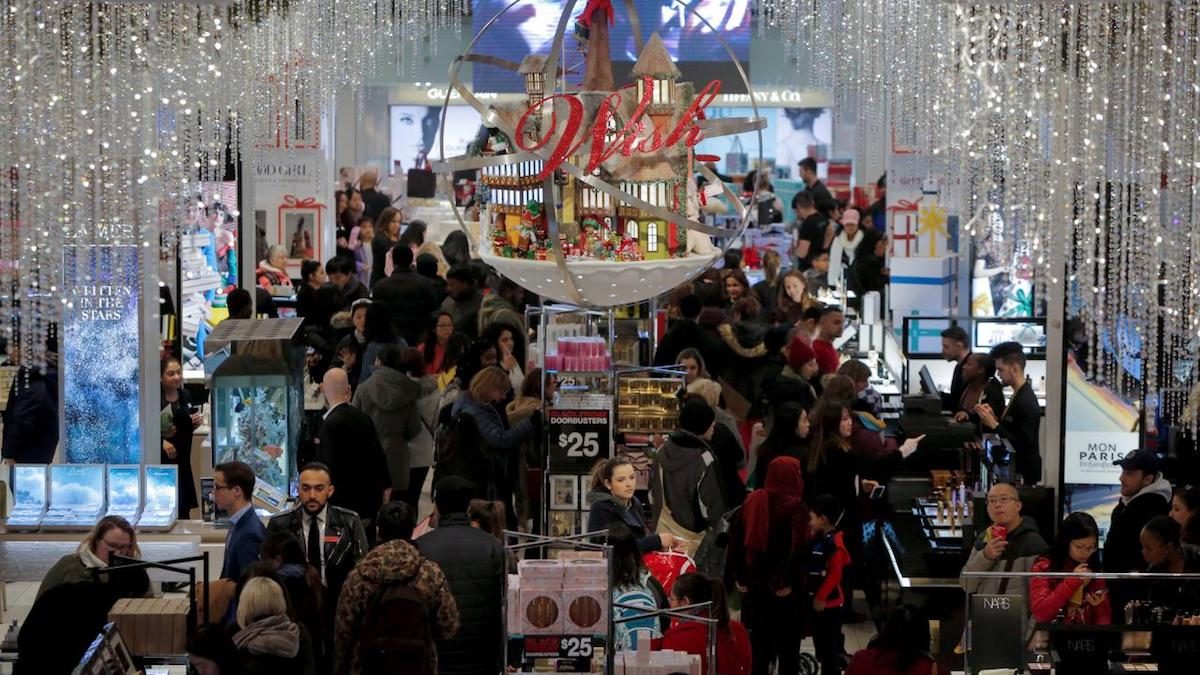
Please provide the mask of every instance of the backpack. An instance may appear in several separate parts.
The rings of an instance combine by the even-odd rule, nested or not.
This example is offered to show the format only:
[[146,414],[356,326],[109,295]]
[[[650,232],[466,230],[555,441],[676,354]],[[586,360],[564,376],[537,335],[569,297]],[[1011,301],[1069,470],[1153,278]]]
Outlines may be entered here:
[[483,448],[479,433],[473,418],[468,414],[461,412],[456,415],[448,414],[449,404],[439,416],[439,423],[434,435],[435,448],[434,463],[434,486],[445,476],[458,476],[469,479],[480,492],[482,498],[491,480],[492,473],[490,461]]
[[423,557],[415,572],[407,578],[389,583],[377,593],[359,628],[359,652],[363,675],[390,675],[396,673],[410,673],[414,675],[437,675],[430,668],[434,659],[435,645],[430,627],[431,621],[426,604],[413,583],[423,562]]

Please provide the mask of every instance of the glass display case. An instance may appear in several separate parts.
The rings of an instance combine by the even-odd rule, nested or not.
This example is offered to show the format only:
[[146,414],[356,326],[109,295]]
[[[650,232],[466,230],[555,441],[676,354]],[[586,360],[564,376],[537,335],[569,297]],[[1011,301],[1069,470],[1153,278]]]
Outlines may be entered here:
[[145,483],[144,487],[145,499],[145,506],[138,522],[139,529],[148,530],[167,530],[173,526],[177,517],[178,467],[174,465],[149,465],[144,467]]
[[660,434],[672,432],[677,426],[680,405],[680,393],[684,386],[684,378],[673,371],[665,369],[650,369],[640,373],[619,373],[617,377],[617,433],[636,434]]
[[106,515],[123,517],[131,523],[136,523],[141,507],[142,498],[141,485],[141,467],[137,465],[108,465],[107,470],[107,483],[108,507]]
[[264,482],[280,494],[290,494],[290,485],[295,475],[295,453],[298,442],[301,417],[302,393],[299,368],[288,367],[289,359],[281,358],[272,359],[256,355],[239,353],[226,359],[217,369],[212,379],[212,405],[214,466],[223,462],[240,461],[250,465],[259,481]]
[[14,504],[5,525],[9,531],[37,530],[45,515],[48,503],[47,487],[48,483],[47,478],[48,467],[44,465],[25,465],[19,464],[12,467],[11,476]]
[[105,464],[55,464],[50,466],[50,501],[48,510],[42,524],[42,529],[91,529],[103,514],[105,499]]

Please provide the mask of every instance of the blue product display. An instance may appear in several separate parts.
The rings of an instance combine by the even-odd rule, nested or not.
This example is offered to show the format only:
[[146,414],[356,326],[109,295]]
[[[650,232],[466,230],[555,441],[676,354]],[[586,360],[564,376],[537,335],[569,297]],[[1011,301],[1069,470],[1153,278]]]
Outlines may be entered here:
[[81,529],[91,529],[103,514],[105,502],[105,467],[101,464],[55,464],[50,466],[50,502],[42,528]]
[[136,521],[141,508],[142,497],[141,490],[141,467],[137,465],[108,465],[107,470],[107,482],[108,506],[107,515],[114,516],[121,516],[132,523]]
[[6,524],[10,531],[15,530],[38,529],[45,515],[48,501],[47,496],[47,465],[22,465],[18,464],[11,469],[11,477],[14,503]]
[[178,467],[173,465],[151,465],[144,467],[145,483],[144,487],[145,503],[141,517],[138,522],[139,529],[171,529],[177,518]]

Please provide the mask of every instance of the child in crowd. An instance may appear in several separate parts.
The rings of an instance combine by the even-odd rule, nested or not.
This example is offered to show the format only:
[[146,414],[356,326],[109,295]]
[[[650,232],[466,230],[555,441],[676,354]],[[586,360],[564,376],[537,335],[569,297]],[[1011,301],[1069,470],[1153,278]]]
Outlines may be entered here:
[[833,675],[840,672],[839,661],[841,650],[842,609],[845,602],[842,584],[844,572],[851,562],[839,526],[843,513],[842,507],[835,498],[828,495],[819,495],[810,506],[810,522],[812,533],[809,562],[809,587],[815,589],[812,594],[813,615],[810,624],[816,656],[821,668],[822,675]]
[[813,257],[812,262],[812,267],[804,273],[808,282],[810,292],[815,296],[830,287],[828,276],[830,265],[830,255],[828,251],[822,251]]

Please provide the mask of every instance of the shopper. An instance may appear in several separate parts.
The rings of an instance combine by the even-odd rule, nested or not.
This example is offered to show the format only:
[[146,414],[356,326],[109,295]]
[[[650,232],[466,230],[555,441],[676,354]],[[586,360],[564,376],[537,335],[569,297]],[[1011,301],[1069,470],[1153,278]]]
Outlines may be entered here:
[[631,460],[626,455],[618,455],[607,460],[598,461],[591,474],[590,487],[585,502],[589,510],[586,532],[597,532],[608,531],[613,523],[623,523],[637,540],[639,548],[642,554],[675,548],[677,540],[670,532],[657,533],[649,532],[644,517],[645,511],[643,505],[635,495],[637,481],[635,468]]
[[165,415],[169,412],[170,425],[162,430],[161,463],[178,466],[178,512],[181,518],[190,518],[191,511],[199,506],[192,469],[192,447],[195,430],[203,425],[204,420],[198,408],[193,405],[189,394],[183,386],[183,372],[181,363],[178,359],[168,356],[160,361],[160,379],[161,389],[160,408]]
[[737,422],[729,412],[720,406],[721,386],[712,380],[700,379],[688,386],[684,401],[694,396],[704,401],[714,412],[716,420],[712,438],[709,444],[717,460],[723,497],[727,509],[733,509],[742,504],[746,496],[746,485],[741,476],[746,469],[746,452],[741,437]]
[[198,627],[188,639],[186,653],[188,666],[195,671],[196,675],[233,675],[234,649],[231,637],[224,626],[210,623]]
[[983,429],[994,432],[1010,445],[1014,454],[1014,465],[1024,484],[1037,485],[1042,479],[1042,462],[1038,439],[1041,416],[1041,409],[1034,392],[1032,383],[1025,373],[1026,358],[1022,346],[1015,342],[1004,342],[992,348],[991,355],[996,361],[998,375],[1002,384],[1013,389],[1013,396],[1002,412],[995,411],[987,403],[977,406],[975,411],[979,416]]
[[413,268],[413,251],[407,247],[397,245],[392,250],[393,269],[390,276],[377,282],[372,288],[372,296],[375,303],[387,307],[397,332],[408,344],[417,344],[421,335],[429,328],[431,318],[438,305],[433,286],[428,279],[419,275]]
[[417,409],[420,423],[416,436],[408,440],[408,488],[403,494],[395,495],[392,499],[400,499],[417,510],[426,481],[434,462],[435,446],[433,432],[437,425],[438,408],[440,396],[436,378],[424,374],[424,363],[418,350],[405,350],[400,361],[403,374],[419,386],[419,397],[417,403]]
[[[748,675],[752,672],[751,645],[747,630],[740,622],[731,620],[726,602],[726,589],[720,580],[700,573],[688,573],[679,577],[673,586],[669,601],[671,607],[677,609],[694,605],[709,603],[708,607],[694,610],[689,613],[716,620],[716,672],[722,675]],[[706,623],[676,619],[673,626],[662,638],[662,648],[702,656],[701,672],[708,672],[708,645],[709,627]]]
[[784,274],[780,282],[775,301],[771,306],[777,308],[783,315],[789,324],[794,325],[800,321],[804,312],[809,309],[818,307],[819,303],[809,294],[807,279],[800,270],[792,270]]
[[761,318],[769,321],[773,311],[777,308],[781,287],[781,275],[782,259],[778,252],[772,249],[767,249],[762,256],[763,279],[752,286],[755,296],[759,301],[761,309]]
[[845,675],[950,675],[948,671],[933,660],[929,652],[931,639],[928,620],[914,605],[903,605],[892,610],[878,635],[870,641],[867,648],[856,653],[845,671]]
[[[1120,500],[1113,510],[1103,549],[1103,565],[1106,572],[1130,572],[1142,570],[1143,564],[1139,543],[1141,531],[1151,519],[1169,513],[1172,496],[1171,484],[1160,474],[1159,459],[1153,451],[1144,449],[1132,452],[1113,464],[1121,467],[1120,482]],[[1125,604],[1138,593],[1139,584],[1114,579],[1109,586],[1112,608],[1118,619],[1123,618]]]
[[730,269],[725,272],[724,277],[723,286],[725,290],[725,307],[727,310],[732,309],[740,300],[751,296],[751,288],[748,280],[744,272],[739,269]]
[[765,485],[769,466],[776,458],[789,457],[799,460],[807,456],[806,445],[810,435],[811,425],[808,410],[800,403],[788,402],[782,404],[776,409],[772,426],[754,452],[754,459],[749,470],[750,479],[749,483],[752,488],[761,488]]
[[996,367],[994,359],[988,354],[969,354],[961,365],[962,391],[960,398],[950,408],[957,422],[971,421],[979,425],[979,416],[975,411],[982,403],[993,410],[1003,409],[1004,403],[1002,386],[995,378]]
[[685,351],[690,350],[701,355],[701,361],[707,361],[707,358],[722,349],[720,340],[702,330],[697,321],[704,307],[700,298],[694,294],[687,294],[680,299],[678,305],[680,317],[672,323],[658,344],[653,361],[655,366],[668,366],[677,364]]
[[500,322],[512,326],[525,326],[524,315],[525,290],[520,286],[511,280],[501,277],[497,287],[483,298],[479,311],[478,335],[484,336],[492,323]]
[[420,253],[415,256],[415,271],[421,277],[428,280],[434,290],[435,307],[440,307],[447,298],[447,284],[445,279],[438,274],[438,258],[430,253]]
[[421,434],[423,427],[418,404],[421,397],[421,385],[406,374],[411,368],[412,362],[420,362],[420,354],[414,349],[389,346],[380,353],[374,374],[360,385],[352,400],[352,405],[366,415],[373,422],[386,462],[391,489],[397,498],[409,489],[414,450],[408,445]]
[[378,171],[374,169],[368,169],[362,173],[359,179],[359,184],[364,205],[364,215],[371,217],[377,217],[391,206],[392,200],[390,196],[378,190]]
[[521,329],[515,325],[511,325],[498,320],[491,323],[485,332],[484,337],[495,344],[498,357],[498,364],[508,374],[513,391],[519,391],[522,387],[525,377],[522,366],[525,355],[525,340]]
[[778,407],[788,403],[795,403],[806,409],[811,408],[817,399],[817,392],[811,382],[820,374],[815,355],[809,343],[797,334],[792,337],[786,349],[786,364],[777,377],[765,380],[763,384],[761,408],[765,412],[767,429],[773,429],[773,416],[777,415]]
[[306,259],[301,262],[301,274],[302,282],[296,293],[297,316],[305,320],[304,325],[306,330],[315,331],[322,335],[328,333],[332,316],[346,306],[346,300],[338,287],[330,283],[324,267],[316,260]]
[[1169,516],[1181,526],[1181,543],[1192,545],[1200,545],[1200,518],[1197,517],[1200,512],[1200,487],[1190,485],[1183,487],[1176,488],[1173,494]]
[[[355,512],[328,503],[335,490],[329,467],[313,461],[300,469],[298,482],[300,506],[276,515],[268,522],[268,533],[286,532],[303,542],[307,560],[319,573],[328,590],[328,597],[337,598],[344,583],[350,572],[367,551],[368,545],[364,525]],[[329,608],[331,618],[333,607]]]
[[1054,544],[1048,554],[1038,557],[1030,571],[1035,572],[1077,573],[1082,576],[1065,578],[1057,577],[1033,577],[1030,581],[1030,609],[1034,620],[1040,623],[1057,623],[1095,625],[1109,625],[1112,619],[1105,580],[1088,578],[1087,574],[1100,571],[1092,569],[1098,548],[1099,532],[1094,519],[1085,512],[1076,512],[1068,515],[1061,524]]
[[641,546],[637,537],[623,522],[613,522],[608,529],[607,543],[611,548],[612,607],[610,612],[613,620],[614,651],[633,651],[644,640],[658,640],[670,623],[665,618],[647,617],[616,623],[615,620],[669,607],[669,600],[661,584],[645,567]]
[[715,419],[712,409],[702,401],[689,399],[681,407],[678,429],[671,434],[661,448],[651,471],[650,482],[650,495],[657,531],[670,533],[685,541],[688,553],[694,556],[705,533],[725,512],[718,470],[713,466],[715,458],[708,443],[712,436]]
[[502,608],[506,582],[506,558],[504,548],[493,536],[471,526],[467,512],[472,495],[476,492],[475,486],[465,479],[453,476],[443,479],[435,484],[433,497],[438,519],[437,527],[417,540],[416,545],[421,555],[439,566],[443,573],[458,610],[460,619],[458,632],[437,637],[438,672],[443,675],[470,675],[503,671],[502,627],[504,623]]
[[[1160,515],[1152,518],[1143,528],[1140,534],[1141,551],[1147,566],[1146,571],[1157,574],[1200,574],[1200,548],[1183,544],[1181,540],[1181,529],[1177,522],[1166,516]],[[1200,588],[1194,580],[1181,580],[1161,579],[1151,581],[1147,590],[1144,583],[1135,595],[1148,599],[1149,606],[1165,608],[1169,616],[1177,612],[1192,612],[1200,610]]]
[[283,246],[277,244],[271,246],[268,250],[266,259],[259,262],[256,279],[259,286],[271,293],[275,287],[284,287],[291,288],[291,282],[286,269],[288,257],[287,249]]
[[[941,355],[946,361],[955,363],[949,392],[941,395],[943,403],[942,408],[953,413],[961,408],[966,386],[965,376],[963,372],[967,359],[971,355],[970,342],[966,332],[962,327],[955,325],[941,331]],[[929,392],[933,394],[938,392]]]
[[369,380],[383,351],[392,347],[406,348],[409,344],[396,333],[392,322],[389,307],[377,302],[372,302],[367,308],[364,318],[363,337],[365,341],[362,351],[359,378],[359,385]]
[[799,459],[783,456],[770,460],[763,487],[753,491],[731,523],[726,574],[742,594],[742,619],[749,630],[753,653],[754,673],[766,675],[777,662],[779,675],[796,675],[799,671],[801,633],[797,629],[804,615],[805,579],[810,522],[807,507],[803,500],[804,486]]
[[440,306],[441,312],[447,312],[451,316],[454,331],[472,338],[478,336],[479,314],[483,298],[478,288],[477,280],[473,271],[467,265],[459,264],[450,269],[446,277],[446,286],[447,296]]
[[214,467],[214,483],[213,494],[216,508],[229,514],[230,527],[226,537],[223,563],[220,579],[239,580],[244,570],[259,559],[261,546],[266,537],[266,528],[252,508],[252,498],[256,477],[249,465],[237,461],[223,463]]
[[442,244],[442,249],[443,255],[451,268],[461,265],[469,265],[471,262],[470,245],[465,233],[457,228],[448,233]]
[[[535,485],[540,486],[546,453],[545,440],[542,435],[535,433],[522,442],[514,456],[509,459],[509,468],[512,475],[525,478],[513,481],[517,522],[524,526],[539,514],[541,490]],[[522,386],[514,399],[505,406],[504,413],[510,426],[521,423],[554,403],[557,393],[557,381],[554,375],[543,376],[543,369],[535,368],[528,373]]]
[[367,342],[365,331],[367,323],[367,316],[368,308],[372,303],[370,299],[355,300],[350,309],[350,315],[352,330],[337,343],[330,366],[342,368],[347,371],[352,388],[356,388],[361,379],[361,375]]
[[372,292],[380,281],[391,275],[392,259],[391,251],[399,242],[402,217],[400,210],[389,206],[382,211],[375,220],[374,231],[374,238],[371,244],[372,259],[370,285]]
[[[355,512],[369,531],[371,520],[385,501],[385,493],[392,488],[387,460],[372,418],[365,412],[350,404],[352,395],[347,373],[339,367],[327,370],[320,388],[327,405],[318,434],[315,459],[329,467],[339,488],[331,498],[331,503]],[[383,382],[377,377],[371,389]]]
[[[852,404],[856,411],[867,412],[878,421],[882,411],[882,397],[870,384],[871,370],[866,364],[855,359],[850,359],[841,363],[836,373],[850,378],[854,386],[854,400]],[[883,431],[882,422],[879,422],[877,431]]]
[[730,319],[719,327],[719,333],[725,346],[726,369],[722,377],[728,386],[726,391],[727,403],[735,412],[735,416],[742,422],[761,420],[762,413],[759,406],[766,367],[766,353],[765,339],[770,326],[759,321],[760,309],[757,299],[751,296],[737,300],[730,312]]
[[371,219],[364,217],[359,220],[358,226],[351,232],[358,245],[354,248],[354,256],[356,275],[357,279],[361,285],[369,289],[373,282],[378,279],[373,274],[375,259],[374,250],[375,230],[375,224]]
[[361,299],[368,298],[370,294],[369,289],[357,278],[354,260],[340,255],[326,261],[325,270],[330,283],[340,291],[344,303],[352,304]]
[[840,218],[841,230],[832,240],[830,256],[830,264],[829,281],[832,286],[843,287],[849,279],[851,269],[854,263],[859,248],[865,237],[864,233],[860,228],[860,212],[855,208],[846,208]]
[[887,255],[888,239],[885,234],[870,228],[870,220],[863,223],[863,239],[858,246],[853,265],[848,273],[847,282],[848,289],[860,298],[871,292],[879,293],[881,297],[890,279],[890,272],[887,266]]
[[81,543],[75,553],[63,557],[47,572],[38,589],[38,599],[51,589],[62,585],[88,583],[100,583],[116,597],[146,597],[150,595],[150,581],[144,570],[133,570],[121,573],[98,574],[94,571],[117,566],[114,555],[126,558],[141,559],[141,553],[133,527],[123,518],[116,516],[106,516],[99,521]]
[[821,311],[818,327],[818,336],[813,340],[811,345],[819,367],[821,376],[836,373],[839,366],[839,358],[837,350],[833,343],[842,336],[844,328],[844,314],[840,307],[828,306]]
[[5,463],[11,466],[16,463],[51,464],[59,441],[59,429],[58,410],[59,406],[58,349],[56,336],[52,335],[46,341],[46,361],[42,369],[20,365],[9,387],[7,405],[0,415],[2,426],[2,455]]
[[329,596],[317,568],[309,564],[305,555],[303,542],[291,532],[276,531],[269,533],[263,545],[261,554],[262,562],[270,565],[275,573],[275,579],[283,588],[289,604],[289,616],[307,630],[314,648],[314,656],[321,665],[320,671],[327,672],[332,662],[332,635],[326,628],[326,620],[331,614],[337,599]]
[[[987,494],[987,514],[993,524],[978,534],[963,568],[964,572],[1022,573],[1030,571],[1038,557],[1046,554],[1049,547],[1038,531],[1037,523],[1030,517],[1021,515],[1022,504],[1016,487],[1009,483],[995,483]],[[1020,578],[1009,577],[963,578],[962,585],[968,594],[996,594],[1015,593],[1027,597],[1027,584]]]
[[239,675],[276,675],[280,673],[295,673],[301,675],[316,675],[316,665],[311,643],[306,631],[288,617],[286,599],[283,590],[278,583],[268,578],[261,577],[249,579],[238,597],[237,623],[239,630],[232,636],[235,649],[235,672]]
[[792,207],[795,213],[797,226],[795,238],[795,254],[794,269],[803,273],[811,268],[813,259],[823,251],[827,218],[820,212],[814,202],[812,194],[806,191],[801,191],[793,198]]
[[816,657],[823,673],[840,673],[839,659],[842,652],[842,639],[841,632],[846,599],[843,587],[843,574],[852,562],[846,547],[840,526],[844,511],[837,499],[827,494],[821,494],[809,503],[810,527],[813,539],[810,546],[808,567],[813,615],[810,623]]
[[685,376],[685,386],[689,386],[694,383],[697,379],[703,378],[712,379],[712,376],[707,369],[707,361],[698,350],[688,348],[680,351],[674,365],[683,367]]
[[413,673],[428,675],[438,673],[437,641],[453,637],[459,629],[459,611],[441,568],[432,560],[422,557],[411,541],[417,515],[413,507],[401,501],[383,505],[376,518],[378,543],[351,572],[343,588],[338,605],[335,627],[335,675],[368,675],[387,673]]
[[456,367],[460,355],[466,344],[466,336],[455,332],[455,324],[452,314],[446,311],[440,311],[435,314],[433,330],[427,333],[422,345],[422,354],[425,364],[425,374],[438,377],[440,390],[444,390]]

